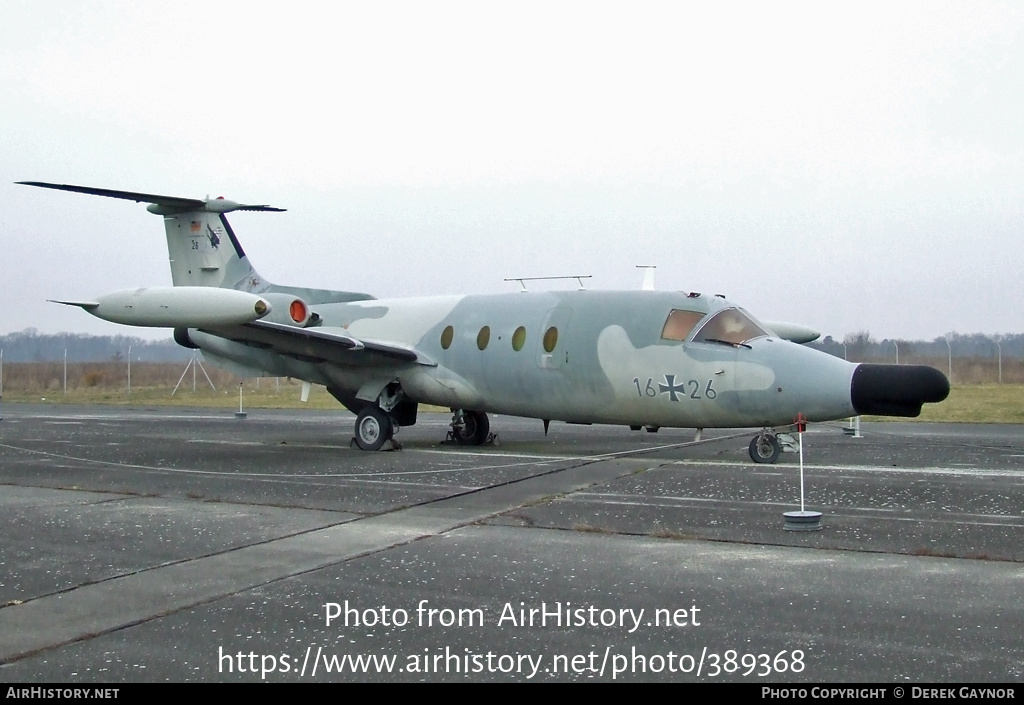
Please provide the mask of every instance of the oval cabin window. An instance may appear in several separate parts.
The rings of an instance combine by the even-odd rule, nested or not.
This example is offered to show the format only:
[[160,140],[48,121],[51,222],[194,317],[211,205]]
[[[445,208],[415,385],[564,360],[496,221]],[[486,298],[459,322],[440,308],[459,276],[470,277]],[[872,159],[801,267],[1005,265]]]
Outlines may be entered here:
[[558,337],[558,331],[556,327],[553,326],[548,328],[543,337],[543,345],[544,349],[547,353],[551,353],[556,348]]
[[515,351],[520,351],[524,347],[526,338],[526,328],[520,325],[514,332],[512,338],[512,346]]
[[453,327],[450,325],[444,328],[441,335],[440,341],[442,349],[446,350],[449,349],[453,341],[454,332]]

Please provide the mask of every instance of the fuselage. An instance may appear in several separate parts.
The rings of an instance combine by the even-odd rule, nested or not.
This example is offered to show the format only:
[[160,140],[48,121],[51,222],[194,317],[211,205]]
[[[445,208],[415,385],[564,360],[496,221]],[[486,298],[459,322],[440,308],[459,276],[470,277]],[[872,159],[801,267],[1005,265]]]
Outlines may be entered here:
[[[928,366],[852,364],[784,339],[810,341],[816,334],[805,327],[782,324],[775,332],[723,298],[682,293],[643,291],[540,292],[380,300],[361,293],[278,286],[264,279],[252,266],[224,214],[237,210],[276,211],[280,208],[215,199],[202,200],[45,182],[21,182],[34,186],[149,203],[148,210],[163,217],[172,279],[175,288],[118,292],[88,301],[64,301],[100,317],[133,325],[167,325],[181,345],[201,348],[211,361],[246,376],[282,375],[322,384],[357,416],[355,441],[364,450],[378,450],[392,437],[395,424],[414,424],[419,402],[453,408],[452,434],[460,444],[486,443],[489,412],[581,423],[607,423],[654,427],[732,427],[789,425],[800,415],[813,422],[861,413],[916,417],[923,403],[942,401],[950,390],[943,374]],[[773,462],[780,448],[763,430],[751,445],[751,457],[760,462]]]
[[[570,292],[522,292],[498,295],[456,296],[330,303],[313,306],[322,321],[317,330],[406,346],[419,352],[427,361],[381,367],[380,385],[393,377],[412,401],[474,410],[572,422],[678,427],[772,426],[790,423],[799,412],[812,421],[840,418],[854,414],[850,393],[854,364],[777,337],[725,299],[713,296],[644,291],[578,291]],[[364,365],[350,368],[340,364],[308,363],[195,333],[192,337],[209,353],[276,374],[286,374],[322,384],[355,397],[373,375]],[[742,318],[735,331],[719,327],[733,318]]]

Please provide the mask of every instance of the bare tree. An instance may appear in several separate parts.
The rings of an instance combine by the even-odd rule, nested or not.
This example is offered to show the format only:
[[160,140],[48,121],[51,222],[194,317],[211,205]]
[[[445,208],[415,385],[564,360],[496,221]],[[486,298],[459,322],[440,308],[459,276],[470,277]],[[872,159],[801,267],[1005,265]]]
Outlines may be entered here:
[[847,334],[843,341],[846,346],[847,358],[850,360],[863,360],[871,356],[876,342],[872,339],[869,331],[865,330]]

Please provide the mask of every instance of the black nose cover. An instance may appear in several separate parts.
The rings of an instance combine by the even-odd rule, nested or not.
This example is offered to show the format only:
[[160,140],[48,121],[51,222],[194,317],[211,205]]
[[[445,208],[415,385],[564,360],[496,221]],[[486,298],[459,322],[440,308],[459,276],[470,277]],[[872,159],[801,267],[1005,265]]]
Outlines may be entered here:
[[913,417],[919,416],[923,403],[940,402],[947,397],[950,389],[949,382],[943,373],[930,366],[875,364],[864,363],[857,366],[853,374],[851,385],[851,401],[858,414]]

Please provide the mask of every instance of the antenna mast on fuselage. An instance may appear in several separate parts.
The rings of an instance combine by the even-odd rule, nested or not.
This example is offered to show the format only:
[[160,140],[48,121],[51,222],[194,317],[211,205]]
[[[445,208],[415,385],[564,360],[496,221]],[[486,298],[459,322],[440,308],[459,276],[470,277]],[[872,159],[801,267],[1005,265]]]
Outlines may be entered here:
[[507,282],[515,281],[519,282],[523,292],[528,291],[525,282],[530,281],[553,280],[576,279],[579,285],[578,290],[584,291],[585,287],[582,280],[592,278],[592,275],[566,275],[562,276],[530,277],[516,277],[503,279]]

